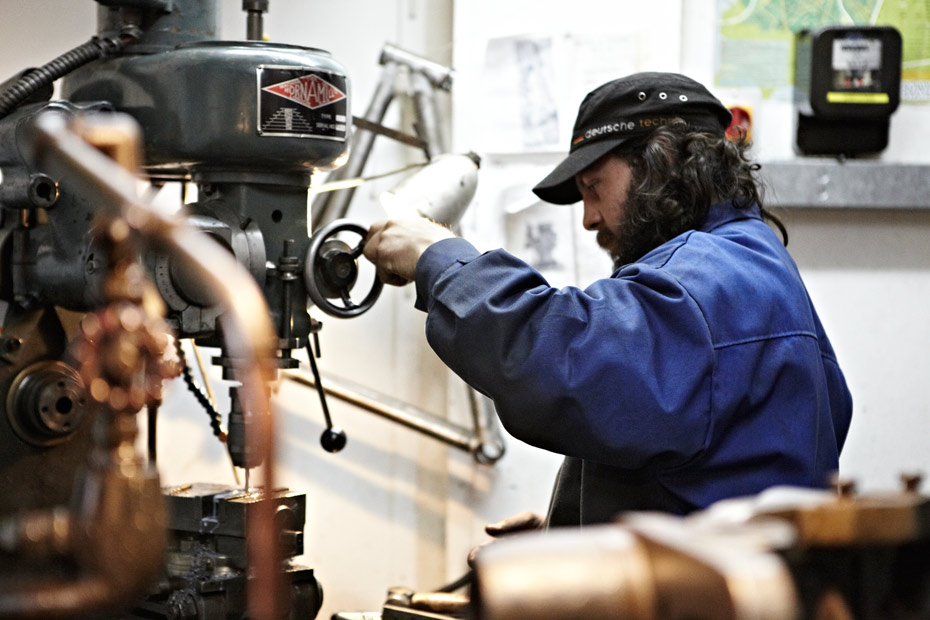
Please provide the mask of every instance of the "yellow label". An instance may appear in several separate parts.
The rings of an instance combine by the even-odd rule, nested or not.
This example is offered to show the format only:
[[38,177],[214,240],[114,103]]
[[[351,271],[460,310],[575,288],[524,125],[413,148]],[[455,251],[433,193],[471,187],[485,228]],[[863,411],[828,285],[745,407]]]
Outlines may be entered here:
[[859,104],[885,104],[889,103],[889,94],[881,92],[845,92],[829,91],[826,97],[828,103]]

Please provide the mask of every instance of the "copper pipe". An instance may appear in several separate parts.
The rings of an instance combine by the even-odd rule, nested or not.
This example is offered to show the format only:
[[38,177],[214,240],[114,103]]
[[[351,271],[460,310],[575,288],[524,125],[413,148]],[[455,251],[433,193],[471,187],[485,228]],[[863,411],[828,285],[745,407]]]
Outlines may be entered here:
[[[264,384],[275,376],[273,364],[275,335],[267,305],[256,282],[239,262],[215,241],[186,225],[180,220],[159,213],[139,198],[139,179],[85,142],[68,127],[67,121],[61,114],[52,113],[39,116],[35,122],[37,158],[42,168],[63,175],[74,175],[73,184],[78,190],[97,197],[101,209],[109,209],[124,219],[150,249],[167,250],[188,261],[226,309],[221,320],[228,351],[241,365],[235,369],[237,379],[243,383],[238,392],[245,412],[253,418],[252,432],[247,439],[249,446],[265,465],[262,469],[264,488],[269,491],[274,488],[274,428],[270,403]],[[250,617],[260,620],[276,620],[279,616],[279,550],[276,537],[272,502],[257,502],[248,529],[248,555],[252,577],[247,588]],[[107,115],[108,119],[118,118],[125,122],[130,118],[124,115]],[[9,602],[8,592],[0,592],[0,601]]]
[[4,550],[26,557],[71,558],[78,568],[78,577],[71,579],[27,579],[0,592],[0,617],[9,619],[54,618],[79,618],[111,611],[130,602],[150,585],[160,572],[165,546],[166,516],[157,475],[133,449],[137,431],[135,417],[102,409],[96,423],[94,449],[90,456],[88,470],[81,480],[72,511],[61,508],[30,513],[1,524],[0,531],[10,535]]

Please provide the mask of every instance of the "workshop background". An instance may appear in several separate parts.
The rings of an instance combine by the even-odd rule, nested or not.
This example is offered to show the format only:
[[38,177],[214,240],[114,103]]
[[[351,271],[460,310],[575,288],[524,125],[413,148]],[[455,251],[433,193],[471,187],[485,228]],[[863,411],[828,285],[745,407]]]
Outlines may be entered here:
[[[456,69],[451,98],[442,102],[455,153],[473,151],[483,157],[477,197],[462,223],[463,233],[483,249],[502,245],[533,263],[556,285],[582,285],[609,273],[609,261],[595,247],[593,235],[580,230],[580,210],[539,204],[529,190],[565,153],[576,106],[589,89],[613,77],[639,70],[681,71],[707,84],[727,105],[739,105],[752,114],[753,157],[779,174],[766,195],[790,231],[790,247],[834,345],[855,400],[855,417],[841,462],[841,473],[864,489],[898,488],[897,475],[930,466],[930,174],[930,33],[926,3],[909,0],[756,0],[660,0],[652,3],[622,2],[514,0],[339,0],[273,0],[264,21],[268,40],[326,49],[346,68],[351,81],[354,115],[363,116],[380,77],[379,52],[387,42]],[[317,442],[324,425],[316,393],[294,383],[281,383],[276,396],[280,483],[309,496],[304,564],[313,567],[326,592],[321,619],[339,610],[380,609],[387,587],[401,584],[428,591],[462,575],[468,548],[484,539],[482,525],[526,509],[544,513],[558,458],[507,437],[507,454],[493,466],[480,465],[469,455],[331,398],[333,421],[347,432],[349,445],[339,454],[324,453]],[[793,153],[792,49],[786,26],[895,24],[903,33],[905,52],[904,96],[891,121],[889,145],[880,155],[843,163],[831,158],[800,158]],[[414,288],[387,289],[373,310],[357,319],[334,319],[311,310],[323,322],[321,369],[464,425],[470,425],[466,389],[429,350],[423,335],[424,315],[413,309]],[[0,78],[45,62],[95,33],[96,4],[90,0],[0,0]],[[171,386],[161,417],[159,460],[164,484],[198,481],[234,482],[227,457],[194,399],[179,382]],[[423,160],[420,152],[379,137],[364,172],[372,175]],[[356,192],[349,217],[366,225],[385,216],[377,197],[400,179],[392,177],[366,184]],[[222,38],[244,39],[245,21],[240,0],[223,0]],[[408,131],[412,108],[398,97],[384,124]],[[851,192],[843,184],[850,172],[872,190]],[[816,166],[815,176],[791,173]]]

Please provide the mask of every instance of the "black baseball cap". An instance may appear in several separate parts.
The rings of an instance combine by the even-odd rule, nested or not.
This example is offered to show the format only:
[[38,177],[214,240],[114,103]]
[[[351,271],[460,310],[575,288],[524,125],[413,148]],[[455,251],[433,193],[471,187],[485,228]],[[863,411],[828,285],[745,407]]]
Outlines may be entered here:
[[682,119],[695,130],[723,135],[731,120],[731,113],[703,85],[683,75],[672,73],[646,72],[630,75],[607,83],[590,92],[581,103],[573,129],[569,155],[549,175],[533,188],[534,193],[544,201],[557,204],[571,204],[582,200],[574,176],[632,137],[642,136],[675,119]]

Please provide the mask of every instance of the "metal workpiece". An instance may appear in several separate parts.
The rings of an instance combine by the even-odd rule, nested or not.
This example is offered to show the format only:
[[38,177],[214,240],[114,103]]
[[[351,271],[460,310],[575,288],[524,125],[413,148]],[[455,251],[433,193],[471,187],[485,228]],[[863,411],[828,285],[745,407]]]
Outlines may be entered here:
[[859,494],[853,491],[842,494],[825,493],[796,502],[761,501],[751,520],[768,521],[777,520],[790,525],[795,534],[793,542],[778,548],[791,570],[805,618],[854,618],[858,620],[899,620],[928,617],[927,586],[930,581],[930,498],[916,491],[913,474],[902,475],[902,490]]
[[704,531],[677,517],[633,512],[636,522],[593,526],[580,530],[567,529],[517,535],[484,547],[476,558],[474,587],[472,593],[476,617],[482,620],[578,620],[594,618],[624,620],[798,620],[797,596],[788,566],[773,550],[755,542],[768,536],[751,525],[724,534]]
[[417,122],[414,129],[425,145],[425,154],[428,159],[449,151],[450,138],[443,122],[435,100],[434,85],[422,72],[415,72],[410,75],[410,87],[416,112]]
[[930,544],[930,498],[916,492],[910,477],[904,481],[905,487],[902,492],[873,493],[859,496],[853,491],[841,493],[836,501],[825,501],[812,506],[788,507],[782,510],[774,509],[765,514],[771,517],[776,517],[792,524],[796,531],[799,545],[836,549],[854,546],[872,546],[917,543]]
[[656,619],[682,618],[728,620],[795,620],[800,618],[800,598],[789,565],[779,553],[794,542],[794,531],[789,524],[779,521],[764,520],[733,524],[724,521],[709,526],[699,518],[691,519],[656,513],[633,513],[618,517],[620,524],[639,538],[644,544],[649,562],[656,604]]
[[594,618],[606,620],[658,620],[655,581],[648,551],[644,542],[630,532],[614,526],[591,526],[585,530],[557,530],[546,533],[517,534],[484,547],[476,557],[472,596],[476,617],[482,620],[588,620]]
[[177,534],[209,534],[213,539],[217,549],[229,555],[238,567],[245,568],[247,564],[247,550],[245,542],[249,529],[249,522],[254,516],[255,506],[263,502],[271,503],[281,534],[280,543],[283,550],[283,559],[304,554],[302,531],[306,518],[306,495],[285,489],[279,489],[269,494],[259,489],[241,489],[219,484],[196,483],[164,489],[170,516],[169,529]]
[[306,512],[306,496],[283,488],[268,494],[258,490],[244,490],[217,484],[197,483],[163,489],[170,517],[168,528],[169,539],[165,567],[166,577],[175,587],[160,589],[119,617],[128,619],[160,617],[177,618],[218,618],[239,617],[246,607],[246,591],[250,583],[247,539],[256,508],[261,504],[270,505],[279,533],[282,582],[289,587],[282,595],[293,618],[314,618],[322,604],[322,590],[311,569],[292,563],[292,558],[303,553],[303,528]]
[[[355,187],[349,187],[339,191],[320,193],[313,198],[311,209],[312,230],[315,231],[332,221],[345,217],[355,192]],[[353,133],[349,150],[351,154],[345,165],[328,174],[327,181],[337,181],[357,178],[361,176],[377,135],[374,131],[357,130]],[[388,109],[396,94],[397,66],[392,63],[383,68],[371,100],[364,116],[365,121],[381,126]]]
[[403,49],[387,42],[382,49],[379,60],[381,65],[395,64],[407,67],[412,72],[420,74],[427,78],[432,86],[441,90],[450,91],[452,86],[454,71],[449,67]]
[[[398,132],[380,130],[389,106],[397,97],[412,100],[415,112],[414,126],[417,132],[417,141],[426,158],[430,159],[448,151],[449,140],[442,122],[436,91],[447,91],[451,89],[453,71],[449,68],[390,44],[386,44],[382,49],[380,60],[382,67],[380,78],[364,118],[364,124],[357,124],[350,148],[351,156],[346,165],[330,174],[327,181],[334,182],[361,177],[378,132],[390,136]],[[339,191],[319,193],[314,199],[311,207],[313,231],[329,222],[346,217],[355,188],[350,187]]]
[[615,523],[576,529],[566,528],[516,535],[483,547],[476,557],[472,617],[482,620],[577,620],[592,618],[635,620],[909,620],[928,617],[927,587],[930,577],[930,499],[918,493],[912,473],[902,477],[902,491],[845,495],[809,488],[775,487],[754,496],[725,500],[685,517],[659,513],[630,512],[618,516]]

